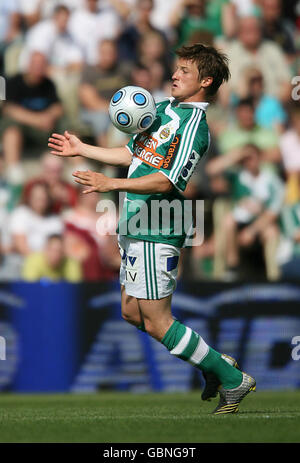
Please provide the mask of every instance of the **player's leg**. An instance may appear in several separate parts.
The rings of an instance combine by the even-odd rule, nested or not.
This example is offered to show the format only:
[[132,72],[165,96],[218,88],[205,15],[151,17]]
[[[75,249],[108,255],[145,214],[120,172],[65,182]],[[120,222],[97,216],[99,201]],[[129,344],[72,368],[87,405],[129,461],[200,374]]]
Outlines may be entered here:
[[204,373],[214,375],[222,385],[220,388],[220,400],[218,405],[214,411],[214,414],[225,414],[237,412],[239,404],[244,397],[251,391],[255,389],[256,384],[254,379],[236,368],[219,353],[206,344],[203,338],[197,333],[179,321],[173,319],[171,312],[171,295],[162,299],[156,300],[137,299],[145,324],[146,331],[153,337],[164,345],[169,350],[170,354],[190,363]]
[[140,330],[145,331],[144,322],[140,311],[137,299],[135,297],[127,295],[125,290],[125,286],[121,284],[121,306],[122,316],[124,320],[140,329]]
[[[138,286],[131,282],[126,282],[126,289],[137,297],[139,306],[145,325],[146,331],[157,340],[164,344],[171,354],[189,362],[203,371],[215,373],[220,382],[227,388],[237,387],[242,382],[242,374],[223,359],[221,355],[208,346],[198,333],[194,332],[172,316],[171,308],[172,294],[176,287],[180,249],[170,245],[151,242],[141,242],[128,249],[127,259],[129,262],[126,268],[133,268],[139,275],[134,275],[134,279],[140,282]],[[133,255],[137,259],[132,259]]]
[[138,299],[138,303],[144,322],[146,331],[154,338],[159,341],[169,350],[170,354],[190,363],[204,372],[209,372],[214,373],[225,389],[231,389],[239,386],[242,381],[242,373],[230,364],[217,352],[206,344],[203,338],[197,333],[179,321],[174,319],[171,312],[171,306],[172,294],[159,300],[154,300]]
[[[120,282],[125,288],[126,294],[137,299],[145,327],[149,334],[166,346],[170,353],[190,363],[205,372],[214,373],[226,392],[232,394],[232,390],[240,387],[244,380],[243,374],[225,361],[221,354],[208,346],[199,334],[172,317],[171,308],[172,292],[175,291],[180,249],[163,243],[144,242],[120,236],[119,243],[122,260],[120,271]],[[231,413],[233,409],[229,408],[227,412]],[[236,403],[233,410],[237,410]],[[223,402],[220,407],[224,409]],[[244,387],[242,393],[244,394]]]

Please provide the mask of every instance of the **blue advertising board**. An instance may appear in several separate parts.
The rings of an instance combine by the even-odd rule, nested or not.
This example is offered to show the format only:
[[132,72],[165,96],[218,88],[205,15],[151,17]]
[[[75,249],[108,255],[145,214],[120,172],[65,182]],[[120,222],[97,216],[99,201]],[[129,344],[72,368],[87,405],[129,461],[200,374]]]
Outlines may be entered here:
[[[11,390],[17,392],[95,392],[103,390],[129,390],[133,392],[162,391],[185,391],[203,387],[202,372],[170,355],[163,345],[123,321],[120,314],[120,295],[118,285],[51,283],[44,282],[31,284],[18,282],[0,287],[0,339],[4,341],[5,351],[0,358],[0,390]],[[300,388],[300,360],[293,353],[297,346],[292,342],[300,336],[300,286],[286,283],[233,285],[213,283],[178,288],[173,298],[174,315],[197,332],[218,351],[228,353],[236,358],[244,370],[255,376],[259,390]]]

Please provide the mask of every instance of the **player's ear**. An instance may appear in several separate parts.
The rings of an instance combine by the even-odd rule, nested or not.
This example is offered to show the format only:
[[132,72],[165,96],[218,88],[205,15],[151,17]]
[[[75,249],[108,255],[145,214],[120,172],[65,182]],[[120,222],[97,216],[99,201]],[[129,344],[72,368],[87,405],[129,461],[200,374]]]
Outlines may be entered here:
[[212,84],[213,80],[213,77],[204,77],[201,81],[202,88],[203,87],[208,87]]

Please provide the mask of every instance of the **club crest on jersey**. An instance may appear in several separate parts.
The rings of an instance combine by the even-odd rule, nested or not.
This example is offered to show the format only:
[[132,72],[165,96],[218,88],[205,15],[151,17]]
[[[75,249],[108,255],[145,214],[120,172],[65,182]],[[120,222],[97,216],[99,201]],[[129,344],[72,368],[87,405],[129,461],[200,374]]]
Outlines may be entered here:
[[171,131],[170,127],[166,127],[164,128],[163,128],[159,134],[160,139],[165,140],[170,137]]

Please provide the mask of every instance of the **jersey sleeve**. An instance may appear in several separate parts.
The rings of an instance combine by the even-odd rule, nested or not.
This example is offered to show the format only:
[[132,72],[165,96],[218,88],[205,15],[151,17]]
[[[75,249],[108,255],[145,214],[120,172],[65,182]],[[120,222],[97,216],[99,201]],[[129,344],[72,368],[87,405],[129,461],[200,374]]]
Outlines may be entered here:
[[181,124],[169,146],[165,159],[160,169],[161,172],[168,177],[168,178],[177,189],[183,192],[200,159],[205,155],[209,147],[209,142],[210,138],[205,116],[202,110],[194,109],[189,117]]

